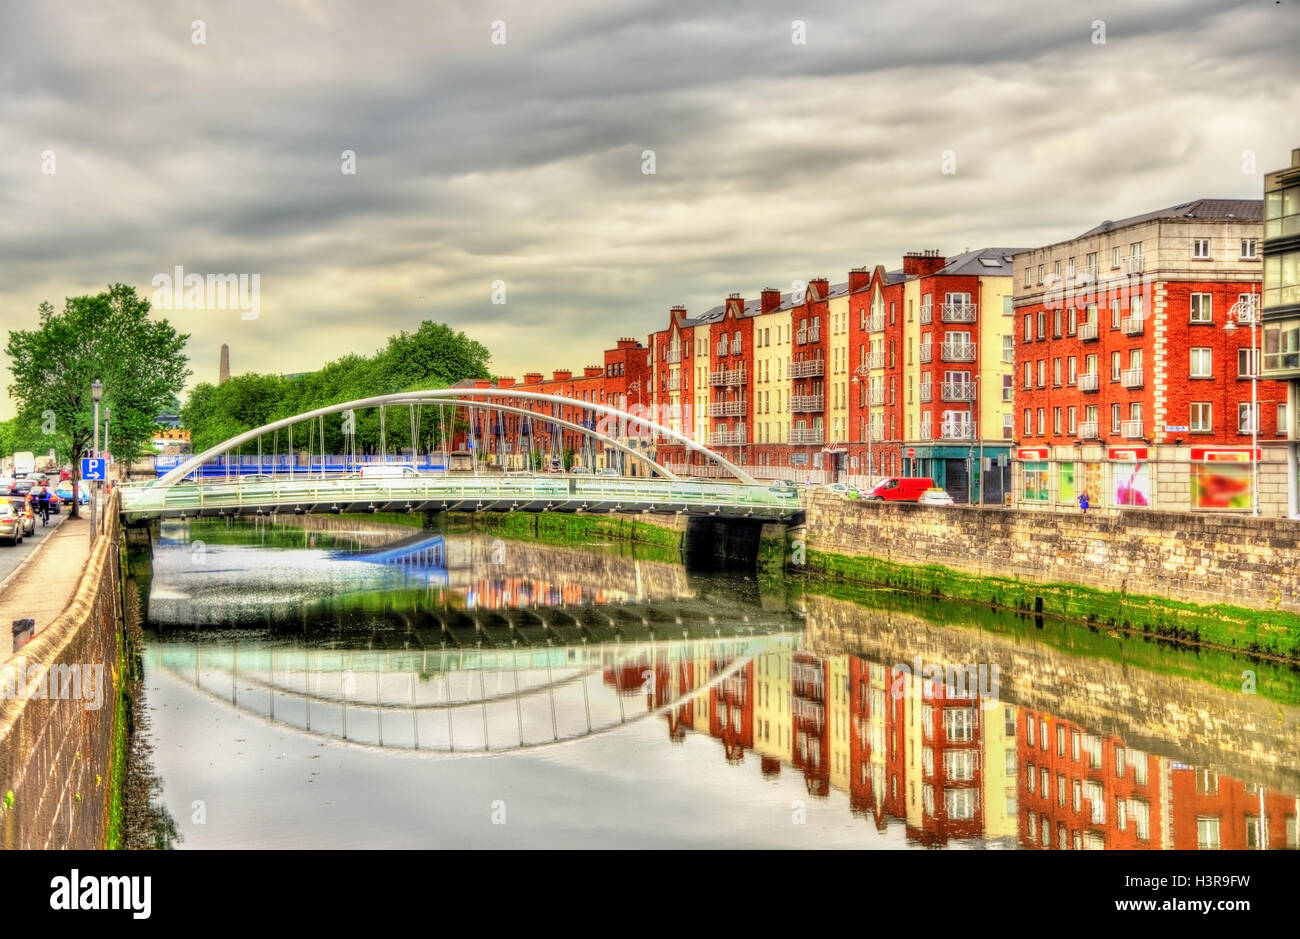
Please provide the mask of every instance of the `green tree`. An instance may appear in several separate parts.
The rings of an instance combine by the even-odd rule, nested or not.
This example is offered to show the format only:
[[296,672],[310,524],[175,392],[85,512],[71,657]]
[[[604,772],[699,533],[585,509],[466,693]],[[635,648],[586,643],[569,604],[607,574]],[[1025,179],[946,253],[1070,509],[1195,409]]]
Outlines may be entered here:
[[[9,395],[19,403],[19,421],[38,424],[58,454],[72,461],[74,486],[79,473],[79,458],[94,439],[92,381],[101,379],[104,389],[102,405],[112,409],[112,453],[128,460],[136,456],[152,436],[157,416],[181,390],[189,373],[184,348],[189,335],[177,333],[166,319],[151,319],[149,301],[136,295],[135,287],[116,283],[100,294],[67,298],[62,312],[57,313],[47,301],[40,305],[40,322],[35,330],[11,330],[5,352],[10,356],[13,381],[8,387]],[[73,518],[79,513],[73,499]]]

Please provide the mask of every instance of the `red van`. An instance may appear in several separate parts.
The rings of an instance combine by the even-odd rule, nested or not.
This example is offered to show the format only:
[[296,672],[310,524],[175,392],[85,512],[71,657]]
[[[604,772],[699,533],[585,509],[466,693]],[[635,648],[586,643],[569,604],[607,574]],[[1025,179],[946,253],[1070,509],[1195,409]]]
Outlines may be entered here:
[[867,500],[900,501],[918,502],[924,492],[935,485],[932,478],[924,477],[892,477],[877,484],[862,497]]

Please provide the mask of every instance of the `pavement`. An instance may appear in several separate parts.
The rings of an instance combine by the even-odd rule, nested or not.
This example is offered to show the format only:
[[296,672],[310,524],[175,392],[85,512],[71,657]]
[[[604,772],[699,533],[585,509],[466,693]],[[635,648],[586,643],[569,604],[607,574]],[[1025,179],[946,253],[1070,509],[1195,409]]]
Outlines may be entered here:
[[18,548],[0,545],[0,664],[12,657],[12,622],[17,619],[34,618],[37,633],[56,618],[71,600],[90,553],[89,523],[84,513],[81,519],[69,519],[66,512],[51,517],[51,527],[43,528],[38,521],[34,536],[28,536]]

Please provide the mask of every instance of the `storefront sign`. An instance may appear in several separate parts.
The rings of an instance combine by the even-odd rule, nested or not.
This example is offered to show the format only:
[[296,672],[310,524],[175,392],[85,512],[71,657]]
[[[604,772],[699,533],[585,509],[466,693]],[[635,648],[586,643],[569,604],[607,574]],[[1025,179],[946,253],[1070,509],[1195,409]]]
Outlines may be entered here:
[[1135,448],[1110,448],[1108,451],[1108,458],[1113,461],[1126,462],[1136,462],[1148,460],[1148,449],[1145,447],[1137,447]]
[[1049,456],[1049,452],[1048,448],[1021,448],[1017,450],[1017,459],[1024,461],[1046,460]]
[[1247,448],[1241,449],[1222,449],[1192,448],[1190,457],[1192,462],[1213,462],[1246,463],[1251,462],[1252,452],[1256,461],[1262,460],[1262,451]]

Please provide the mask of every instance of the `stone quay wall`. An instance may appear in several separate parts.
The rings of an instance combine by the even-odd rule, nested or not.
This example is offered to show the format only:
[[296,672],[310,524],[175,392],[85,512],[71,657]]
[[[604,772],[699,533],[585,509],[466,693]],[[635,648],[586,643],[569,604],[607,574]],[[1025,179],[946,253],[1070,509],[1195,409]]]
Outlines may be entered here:
[[[93,548],[69,606],[0,668],[4,694],[0,702],[0,843],[5,849],[98,849],[106,846],[113,777],[113,745],[116,729],[119,647],[122,622],[118,494],[111,493],[104,514],[104,528]],[[44,674],[45,688],[16,677],[19,663],[25,665],[27,679]],[[70,684],[73,674],[81,677],[80,689]]]
[[938,507],[850,500],[819,492],[810,502],[807,518],[807,544],[809,549],[848,556],[867,556],[907,565],[937,565],[975,576],[1010,578],[1033,582],[1073,584],[1113,593],[1148,596],[1205,605],[1226,604],[1255,610],[1300,612],[1300,522],[1288,519],[1129,510],[1110,515],[1074,513],[1059,514],[973,506]]

